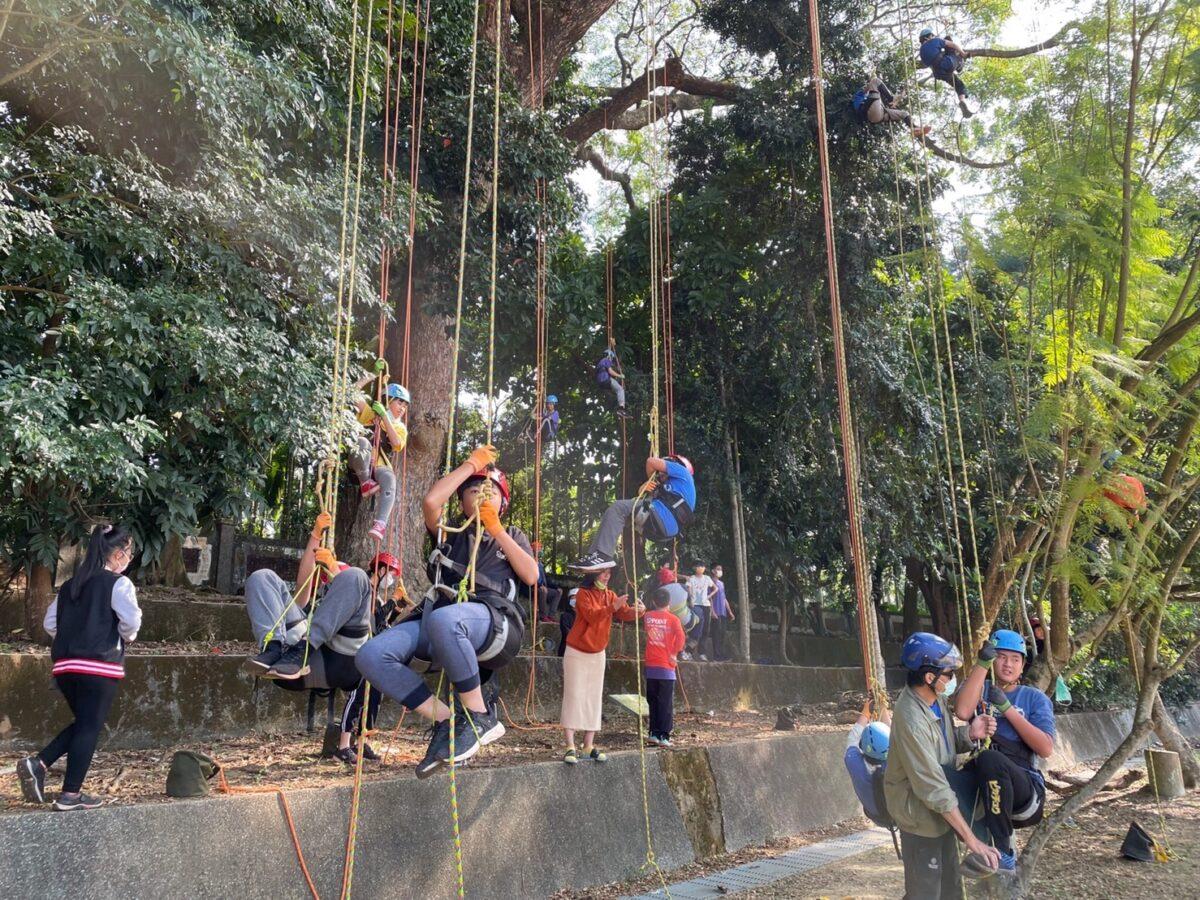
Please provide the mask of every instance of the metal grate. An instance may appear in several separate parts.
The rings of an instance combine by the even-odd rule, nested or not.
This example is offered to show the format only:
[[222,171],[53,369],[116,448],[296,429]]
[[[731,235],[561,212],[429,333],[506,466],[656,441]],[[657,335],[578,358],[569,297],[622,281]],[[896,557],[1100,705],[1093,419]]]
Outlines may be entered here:
[[[889,833],[883,829],[875,828],[832,839],[793,850],[774,858],[759,860],[707,876],[670,885],[669,896],[675,900],[712,900],[761,887],[891,843]],[[661,888],[652,892],[621,900],[666,900],[669,893]]]

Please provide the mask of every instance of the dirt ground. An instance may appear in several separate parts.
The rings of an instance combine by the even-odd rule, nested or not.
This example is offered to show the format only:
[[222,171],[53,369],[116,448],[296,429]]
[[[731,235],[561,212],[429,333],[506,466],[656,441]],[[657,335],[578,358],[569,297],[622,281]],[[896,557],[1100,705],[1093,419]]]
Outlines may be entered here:
[[[164,792],[166,776],[173,753],[179,749],[202,750],[224,765],[227,781],[233,787],[281,786],[288,790],[353,783],[353,769],[335,759],[320,759],[322,733],[307,734],[303,730],[289,733],[165,747],[159,749],[106,751],[102,743],[86,781],[85,789],[104,797],[114,804],[171,802]],[[482,750],[468,765],[476,768],[559,760],[563,747],[561,729],[550,723],[530,726],[514,704],[507,722],[508,732],[502,740]],[[681,748],[766,737],[775,733],[775,716],[756,711],[725,713],[680,712],[676,717],[675,743]],[[364,762],[365,779],[374,780],[410,775],[412,767],[423,757],[428,740],[426,729],[408,719],[395,730],[379,730],[368,740],[384,760]],[[2,751],[0,757],[0,814],[49,808],[23,803],[13,770],[23,752]],[[621,715],[608,718],[596,744],[609,752],[637,749],[638,739],[633,717]],[[846,727],[837,721],[845,714],[833,703],[812,707],[801,730],[808,732],[843,731]],[[50,792],[56,791],[65,762],[58,763],[47,781]]]

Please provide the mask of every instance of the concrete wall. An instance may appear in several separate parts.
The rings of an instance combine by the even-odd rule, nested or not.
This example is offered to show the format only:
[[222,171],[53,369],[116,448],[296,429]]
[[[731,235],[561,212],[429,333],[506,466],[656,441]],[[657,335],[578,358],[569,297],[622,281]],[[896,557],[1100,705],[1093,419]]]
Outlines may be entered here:
[[[462,769],[457,778],[466,890],[474,896],[528,898],[546,896],[562,888],[596,885],[639,875],[645,860],[645,808],[659,865],[668,869],[721,852],[830,825],[860,814],[842,761],[843,735],[786,735],[718,747],[646,753],[646,808],[642,801],[642,761],[637,752],[616,753],[607,766],[551,762],[495,769]],[[0,897],[20,897],[305,898],[306,892],[276,795],[257,794],[111,808],[65,817],[42,812],[0,816]],[[455,895],[455,869],[449,817],[448,776],[442,775],[422,783],[409,776],[363,785],[353,894],[365,898],[449,898]],[[295,791],[288,796],[310,871],[322,896],[336,896],[340,885],[350,798],[349,787]],[[1063,715],[1060,724],[1066,749],[1059,762],[1074,762],[1074,751],[1102,755],[1112,751],[1116,716],[1102,713]],[[1179,719],[1192,727],[1200,718],[1195,707]]]
[[[109,720],[105,740],[111,748],[137,748],[239,736],[246,733],[292,730],[303,726],[308,695],[285,691],[241,672],[242,657],[149,655],[127,657],[125,679]],[[681,680],[689,701],[695,709],[772,709],[780,705],[827,701],[846,691],[861,690],[861,672],[854,668],[761,667],[737,664],[683,662],[680,666]],[[67,710],[52,685],[48,655],[0,654],[0,746],[29,746],[39,744],[69,720]],[[538,715],[550,719],[558,715],[561,695],[561,663],[557,657],[537,657],[535,708]],[[511,709],[522,708],[530,676],[528,658],[521,659],[500,673],[501,689]],[[636,687],[636,667],[633,660],[611,660],[605,685],[609,693],[632,693]],[[396,704],[386,703],[381,724],[386,727],[396,714]]]

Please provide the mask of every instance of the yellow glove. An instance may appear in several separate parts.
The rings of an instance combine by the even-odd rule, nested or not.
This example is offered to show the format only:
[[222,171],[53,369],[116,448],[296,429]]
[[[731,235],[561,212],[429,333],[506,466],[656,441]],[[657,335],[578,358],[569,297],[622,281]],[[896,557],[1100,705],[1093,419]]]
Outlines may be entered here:
[[327,530],[332,526],[332,515],[328,512],[323,511],[316,518],[312,531],[312,536],[316,538],[322,537]]
[[332,550],[323,547],[317,549],[314,554],[314,558],[316,563],[326,569],[329,574],[336,574],[338,563],[335,555]]
[[495,507],[488,503],[481,503],[479,507],[479,517],[482,524],[486,531],[491,535],[495,537],[504,532],[504,528],[500,521],[499,514]]
[[484,445],[476,448],[471,454],[468,460],[476,474],[481,474],[486,470],[488,466],[496,464],[497,458],[497,453],[495,447],[490,445]]

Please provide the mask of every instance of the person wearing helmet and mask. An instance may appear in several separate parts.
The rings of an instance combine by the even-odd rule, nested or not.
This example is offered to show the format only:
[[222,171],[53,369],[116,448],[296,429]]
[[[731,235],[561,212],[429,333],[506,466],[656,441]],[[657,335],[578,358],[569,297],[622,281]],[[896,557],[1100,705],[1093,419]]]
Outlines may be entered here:
[[857,796],[867,817],[882,827],[895,828],[895,823],[888,814],[883,797],[883,779],[886,767],[890,735],[891,711],[884,709],[879,722],[871,722],[871,699],[864,703],[857,721],[850,730],[844,756],[844,762]]
[[1025,638],[1014,630],[1002,629],[995,632],[980,650],[975,666],[955,699],[956,714],[961,718],[970,717],[982,702],[997,715],[998,725],[989,749],[983,750],[972,763],[978,778],[983,797],[984,821],[1000,854],[1000,869],[1013,872],[1016,864],[1014,828],[1035,826],[1042,819],[1046,792],[1044,778],[1038,768],[1038,759],[1048,759],[1053,752],[1056,730],[1053,706],[1047,696],[1035,688],[1019,684],[1028,658]]
[[996,871],[1000,854],[975,836],[959,808],[959,801],[943,767],[953,764],[956,753],[971,750],[973,740],[982,740],[996,730],[995,719],[987,715],[974,716],[968,727],[954,727],[948,702],[962,657],[954,645],[934,634],[919,632],[910,635],[902,647],[901,664],[907,670],[906,685],[895,702],[884,782],[885,807],[900,831],[906,898],[925,900],[961,898],[960,870],[955,835],[966,845],[968,871]]
[[[538,566],[526,535],[516,527],[506,528],[500,523],[509,503],[509,487],[504,473],[497,467],[495,449],[487,445],[474,450],[469,459],[434,484],[423,500],[423,516],[434,547],[427,572],[433,587],[422,602],[419,617],[411,617],[371,640],[358,654],[357,666],[373,687],[432,722],[430,745],[415,772],[419,778],[428,777],[450,762],[451,709],[430,691],[422,675],[431,666],[440,667],[456,692],[454,762],[462,762],[504,735],[505,729],[484,699],[481,687],[485,676],[512,661],[518,652],[524,632],[524,617],[517,601],[519,583],[531,588],[538,580]],[[457,494],[465,527],[462,531],[441,531],[443,508]],[[476,548],[477,520],[484,530]]]
[[610,387],[615,396],[616,400],[618,415],[625,416],[625,397],[624,376],[615,349],[609,347],[595,367],[597,383],[601,385]]
[[919,55],[921,63],[932,71],[934,79],[942,81],[952,86],[957,94],[960,110],[965,119],[974,115],[967,102],[968,92],[959,75],[969,54],[948,36],[939,38],[931,28],[926,27],[919,34]]
[[[408,390],[398,383],[389,383],[385,393],[386,403],[369,402],[364,396],[355,401],[356,420],[368,430],[357,435],[354,451],[350,454],[350,466],[360,484],[360,492],[363,499],[379,493],[379,501],[369,535],[377,542],[383,541],[395,500],[396,477],[391,465],[390,453],[405,450],[408,434],[404,420],[411,400]],[[376,372],[363,377],[353,387],[359,392],[384,369],[380,359],[376,364]],[[380,441],[377,449],[371,430],[377,423],[380,429]]]
[[632,518],[635,531],[645,538],[658,543],[669,543],[679,536],[695,514],[696,498],[693,466],[687,458],[680,455],[671,455],[664,458],[650,457],[646,460],[645,469],[648,480],[643,484],[638,498],[616,500],[605,512],[587,553],[569,567],[584,572],[595,572],[614,567],[617,542]]
[[[361,730],[372,731],[383,696],[377,688],[366,689],[366,679],[360,679],[359,683],[348,693],[340,721],[339,745],[334,757],[350,765],[357,763],[357,747],[352,745]],[[401,566],[399,559],[391,553],[381,552],[373,558],[370,571],[376,583],[375,593],[376,603],[372,634],[379,634],[389,628],[404,611],[410,608],[406,593],[400,580]],[[363,742],[363,759],[376,760],[380,758],[368,743]]]
[[544,439],[555,441],[560,425],[560,415],[557,410],[558,400],[557,395],[551,394],[546,397],[545,408],[540,417],[540,426]]
[[[286,690],[327,689],[352,690],[360,681],[353,657],[370,637],[373,592],[385,575],[387,566],[374,565],[370,576],[362,569],[337,561],[332,551],[319,545],[332,521],[328,513],[320,513],[298,567],[298,595],[293,597],[292,587],[271,569],[258,569],[247,578],[244,589],[246,607],[256,643],[264,649],[244,662],[243,668],[255,676],[274,681]],[[311,617],[307,610],[315,602]]]

